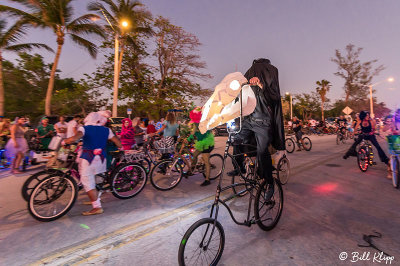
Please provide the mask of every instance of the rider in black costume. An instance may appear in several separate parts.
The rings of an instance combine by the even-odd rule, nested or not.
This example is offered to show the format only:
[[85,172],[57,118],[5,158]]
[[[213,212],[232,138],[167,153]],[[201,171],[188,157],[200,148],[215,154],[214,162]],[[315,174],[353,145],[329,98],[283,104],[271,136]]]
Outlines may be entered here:
[[[246,73],[245,76],[249,82],[257,100],[257,104],[253,113],[244,118],[241,132],[235,137],[241,140],[243,144],[248,144],[255,139],[257,143],[257,159],[259,167],[259,176],[266,180],[268,184],[273,184],[272,169],[273,171],[271,155],[268,151],[268,147],[271,143],[276,150],[285,150],[283,121],[281,100],[277,68],[272,65],[268,59],[258,59],[253,61],[252,65]],[[237,159],[243,173],[243,156]],[[243,150],[238,146],[233,153],[238,154]],[[239,169],[236,169],[228,175],[237,175]]]
[[386,164],[388,164],[389,160],[385,153],[380,146],[374,134],[375,125],[375,121],[371,120],[369,114],[369,112],[363,111],[361,111],[359,115],[359,119],[360,119],[357,123],[355,128],[355,132],[360,125],[361,129],[361,133],[357,139],[343,157],[345,159],[346,159],[350,156],[357,156],[356,149],[356,147],[363,139],[370,140],[377,150],[381,161]]

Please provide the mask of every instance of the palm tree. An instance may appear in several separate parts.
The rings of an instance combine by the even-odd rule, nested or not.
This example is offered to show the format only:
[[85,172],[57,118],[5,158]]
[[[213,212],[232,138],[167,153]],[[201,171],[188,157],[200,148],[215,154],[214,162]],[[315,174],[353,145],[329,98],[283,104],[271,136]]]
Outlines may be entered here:
[[113,115],[116,115],[117,111],[118,91],[119,77],[121,70],[122,62],[124,53],[128,45],[134,48],[138,48],[137,41],[138,34],[151,35],[152,31],[149,25],[151,18],[151,14],[144,9],[142,4],[138,1],[124,0],[99,0],[99,2],[91,2],[88,6],[88,10],[96,12],[100,15],[104,16],[108,23],[106,26],[111,34],[115,36],[115,45],[117,50],[119,47],[119,43],[122,45],[118,54],[116,49],[116,61],[118,58],[118,65],[116,64],[115,68],[113,104]]
[[318,81],[315,83],[319,86],[316,89],[317,93],[320,95],[321,101],[321,118],[323,122],[324,120],[324,104],[326,101],[326,95],[329,90],[331,86],[331,83],[328,81],[324,79],[320,81]]
[[49,51],[53,51],[51,48],[44,44],[38,43],[29,43],[17,44],[21,37],[26,34],[27,24],[25,24],[21,21],[16,23],[7,29],[5,24],[7,24],[5,20],[0,20],[0,116],[4,115],[4,91],[3,72],[2,67],[3,55],[3,51],[12,51],[17,52],[27,50],[27,51],[31,50],[35,48],[43,48]]
[[46,95],[45,106],[45,115],[51,115],[51,100],[54,86],[55,76],[62,48],[64,44],[66,35],[69,35],[74,42],[87,50],[90,55],[95,58],[97,54],[97,49],[96,45],[87,39],[84,38],[80,35],[95,35],[104,37],[104,29],[99,25],[94,24],[94,21],[100,18],[98,15],[92,14],[85,14],[73,20],[73,13],[72,0],[9,0],[23,5],[29,9],[29,12],[3,5],[0,5],[0,12],[6,12],[32,24],[34,27],[47,28],[52,30],[56,36],[57,49],[53,65],[52,66],[49,82]]

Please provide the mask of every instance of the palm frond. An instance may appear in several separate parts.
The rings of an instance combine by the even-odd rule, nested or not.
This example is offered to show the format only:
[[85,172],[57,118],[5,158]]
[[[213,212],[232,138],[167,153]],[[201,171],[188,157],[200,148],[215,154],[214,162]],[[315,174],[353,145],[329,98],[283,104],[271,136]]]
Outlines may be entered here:
[[23,22],[19,21],[18,21],[7,30],[0,35],[0,47],[6,47],[12,43],[17,42],[22,36],[26,34],[26,28]]
[[71,37],[74,42],[81,46],[88,51],[90,55],[94,58],[96,58],[97,54],[97,46],[93,43],[75,34],[70,34]]
[[68,33],[77,34],[85,34],[89,35],[92,34],[105,38],[105,32],[103,27],[102,26],[91,23],[86,23],[88,24],[82,24],[68,25],[67,28]]
[[85,24],[92,23],[96,20],[101,19],[101,17],[95,14],[85,14],[80,17],[75,19],[68,24],[68,26],[72,26],[81,24]]
[[26,50],[29,51],[36,48],[42,48],[48,50],[46,51],[54,52],[54,50],[45,44],[39,43],[24,43],[26,44],[21,44],[13,45],[5,47],[5,50],[14,51],[16,51],[17,52]]

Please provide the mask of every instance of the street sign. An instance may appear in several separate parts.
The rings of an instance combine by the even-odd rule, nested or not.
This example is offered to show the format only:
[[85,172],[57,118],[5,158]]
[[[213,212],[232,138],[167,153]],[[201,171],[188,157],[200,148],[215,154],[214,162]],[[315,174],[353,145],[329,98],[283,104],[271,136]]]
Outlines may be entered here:
[[132,114],[132,109],[128,108],[127,111],[128,116],[129,115]]
[[350,107],[347,106],[341,111],[347,115],[351,114],[353,111]]

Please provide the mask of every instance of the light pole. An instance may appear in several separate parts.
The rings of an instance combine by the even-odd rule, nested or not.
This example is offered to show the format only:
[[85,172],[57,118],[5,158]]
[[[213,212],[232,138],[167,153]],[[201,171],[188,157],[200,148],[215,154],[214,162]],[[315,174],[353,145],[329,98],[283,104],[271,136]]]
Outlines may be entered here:
[[[118,115],[118,97],[119,77],[119,31],[116,31],[104,12],[102,9],[102,11],[103,15],[115,34],[115,45],[114,66],[114,79],[113,98],[112,117],[117,117]],[[129,24],[127,20],[123,20],[121,21],[120,22],[120,30],[122,33],[121,29],[128,28]]]
[[370,93],[370,117],[373,118],[374,118],[373,103],[373,97],[372,93],[373,91],[373,87],[386,81],[389,82],[393,82],[394,80],[394,78],[392,77],[390,77],[386,80],[385,80],[378,82],[374,84],[367,85],[358,83],[350,83],[353,85],[364,86],[369,87]]
[[286,92],[286,95],[289,96],[290,102],[290,117],[291,121],[293,117],[293,110],[292,106],[293,108],[292,103],[292,95],[288,92]]

